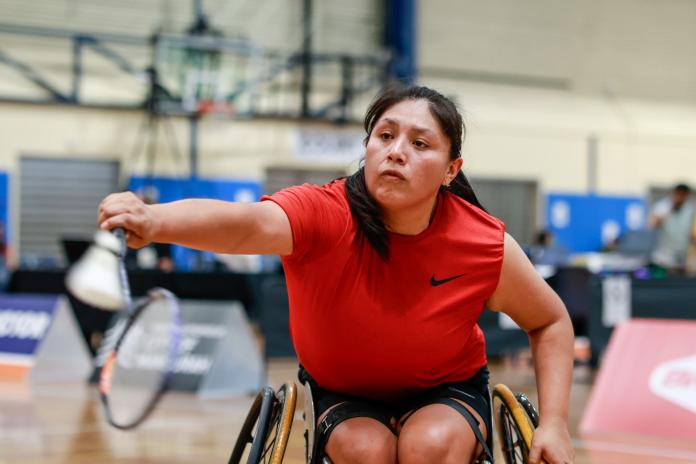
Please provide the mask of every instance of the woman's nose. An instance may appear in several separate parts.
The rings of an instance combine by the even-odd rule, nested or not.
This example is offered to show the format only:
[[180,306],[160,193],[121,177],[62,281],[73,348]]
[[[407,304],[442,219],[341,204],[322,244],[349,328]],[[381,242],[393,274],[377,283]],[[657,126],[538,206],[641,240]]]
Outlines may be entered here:
[[404,146],[405,141],[401,138],[393,139],[393,143],[389,147],[387,156],[389,160],[395,163],[402,164],[406,161]]

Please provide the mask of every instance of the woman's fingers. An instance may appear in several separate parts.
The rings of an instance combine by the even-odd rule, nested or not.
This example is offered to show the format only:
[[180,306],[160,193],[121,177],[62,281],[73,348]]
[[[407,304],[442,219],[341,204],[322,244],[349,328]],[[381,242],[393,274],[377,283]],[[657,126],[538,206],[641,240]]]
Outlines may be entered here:
[[151,241],[150,226],[151,219],[146,206],[138,197],[131,192],[126,192],[108,195],[99,205],[97,222],[100,229],[109,231],[119,227],[123,228],[128,232],[127,236],[128,246],[136,248],[142,247]]
[[541,426],[536,429],[529,454],[529,464],[537,464],[544,461],[548,464],[572,464],[574,461],[574,452],[569,434],[565,425],[561,426]]
[[540,446],[533,442],[528,457],[529,464],[539,464],[541,458],[542,450],[541,446]]

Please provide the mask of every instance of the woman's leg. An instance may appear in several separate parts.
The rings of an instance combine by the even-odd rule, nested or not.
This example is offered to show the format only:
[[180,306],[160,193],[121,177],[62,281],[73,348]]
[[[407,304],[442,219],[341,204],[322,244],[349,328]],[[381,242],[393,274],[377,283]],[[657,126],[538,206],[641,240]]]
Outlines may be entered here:
[[313,462],[321,462],[321,456],[326,455],[333,464],[365,463],[396,464],[396,442],[394,413],[384,404],[323,389],[317,384],[301,366],[299,378],[303,382],[309,382],[316,421],[314,444]]
[[324,451],[333,464],[396,464],[397,448],[397,439],[393,432],[378,420],[366,417],[355,417],[344,421],[337,425],[331,434],[325,446]]
[[[458,464],[472,462],[481,452],[482,448],[470,425],[460,412],[447,405],[438,403],[426,405],[411,414],[401,428],[399,435],[397,453],[399,464],[423,464],[427,463]],[[478,422],[480,429],[485,439],[487,433],[485,423],[475,409],[461,401],[455,400],[471,412]]]

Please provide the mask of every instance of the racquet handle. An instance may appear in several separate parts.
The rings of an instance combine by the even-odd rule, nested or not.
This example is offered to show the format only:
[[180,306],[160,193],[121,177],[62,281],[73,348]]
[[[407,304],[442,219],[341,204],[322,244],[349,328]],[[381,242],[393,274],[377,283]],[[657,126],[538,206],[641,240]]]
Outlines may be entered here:
[[120,244],[119,261],[119,266],[118,266],[120,282],[126,309],[129,313],[132,309],[132,299],[130,287],[124,261],[128,249],[125,229],[121,227],[117,227],[111,231],[118,239]]
[[111,232],[119,239],[120,247],[120,251],[119,255],[121,259],[125,258],[127,250],[127,242],[125,229],[121,227],[115,227]]

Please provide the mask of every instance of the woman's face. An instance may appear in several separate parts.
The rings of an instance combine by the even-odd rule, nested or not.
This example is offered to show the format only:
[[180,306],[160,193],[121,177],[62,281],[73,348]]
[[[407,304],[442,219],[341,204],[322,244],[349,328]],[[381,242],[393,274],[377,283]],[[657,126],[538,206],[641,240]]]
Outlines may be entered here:
[[365,178],[368,191],[381,207],[392,212],[424,205],[432,205],[441,185],[450,183],[461,167],[461,158],[451,161],[449,154],[451,144],[436,118],[431,114],[428,100],[405,100],[392,106],[384,112],[374,127],[367,141],[365,161]]

